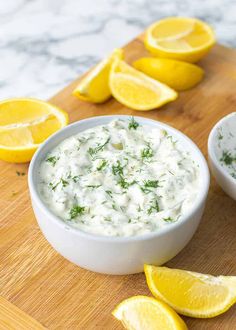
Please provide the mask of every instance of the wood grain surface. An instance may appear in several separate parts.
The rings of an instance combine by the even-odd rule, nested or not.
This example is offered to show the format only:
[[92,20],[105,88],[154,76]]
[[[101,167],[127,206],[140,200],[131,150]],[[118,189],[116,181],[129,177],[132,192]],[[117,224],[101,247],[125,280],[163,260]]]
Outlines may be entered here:
[[[56,253],[47,242],[38,228],[31,206],[27,185],[27,164],[23,165],[9,164],[0,162],[1,179],[0,204],[0,295],[31,316],[49,329],[81,329],[86,330],[99,329],[122,329],[121,324],[111,316],[111,312],[117,303],[126,298],[137,294],[151,295],[147,287],[143,273],[129,276],[106,276],[87,271],[72,264]],[[139,115],[162,121],[179,129],[193,139],[207,157],[207,138],[212,127],[223,116],[236,110],[236,51],[217,45],[206,58],[199,63],[205,69],[206,73],[204,81],[194,89],[181,93],[177,100],[157,110],[146,112],[136,112],[124,107],[113,99],[102,105],[93,105],[78,100],[70,94],[78,80],[53,97],[50,101],[68,112],[71,122],[87,117],[112,114],[120,114]],[[229,198],[212,179],[205,212],[197,232],[186,248],[176,257],[169,262],[166,266],[213,274],[236,275],[236,202]],[[184,318],[190,329],[205,330],[215,329],[226,330],[236,329],[236,305],[221,316],[207,320]],[[147,54],[144,49],[141,36],[133,41],[125,47],[125,58],[129,62]],[[17,176],[16,171],[25,172],[26,175]]]
[[43,326],[31,317],[22,311],[17,307],[2,297],[0,297],[0,329],[9,330],[13,330],[17,329],[24,330],[47,330]]

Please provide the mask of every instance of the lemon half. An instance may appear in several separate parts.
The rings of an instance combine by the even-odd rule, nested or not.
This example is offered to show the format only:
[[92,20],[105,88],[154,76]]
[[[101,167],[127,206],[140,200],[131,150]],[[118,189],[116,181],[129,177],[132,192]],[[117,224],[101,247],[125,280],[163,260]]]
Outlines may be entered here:
[[160,57],[171,58],[191,62],[196,62],[206,55],[215,43],[215,35],[211,27],[206,23],[200,20],[194,18],[178,17],[169,17],[156,22],[147,29],[145,37],[145,46],[151,53]]
[[47,102],[34,99],[11,99],[1,102],[0,103],[0,159],[10,162],[21,163],[30,161],[34,153],[40,144],[52,134],[68,124],[68,117],[67,113],[55,106]]
[[216,316],[228,310],[236,301],[236,276],[218,276],[218,277],[177,269],[170,269],[166,267],[157,267],[149,265],[145,265],[144,268],[148,286],[154,296],[159,299],[165,302],[179,313],[188,316],[199,318],[208,318]]
[[118,305],[112,313],[117,319],[121,321],[125,328],[129,330],[155,330],[159,329],[172,330],[186,330],[187,326],[174,310],[164,303],[153,298],[145,296],[135,296],[125,300]]
[[149,77],[144,74],[133,68],[122,60],[116,60],[113,64],[111,69],[110,78],[110,87],[113,97],[117,100],[122,104],[132,109],[137,110],[149,110],[157,108],[177,98],[177,93],[166,85],[160,82]]

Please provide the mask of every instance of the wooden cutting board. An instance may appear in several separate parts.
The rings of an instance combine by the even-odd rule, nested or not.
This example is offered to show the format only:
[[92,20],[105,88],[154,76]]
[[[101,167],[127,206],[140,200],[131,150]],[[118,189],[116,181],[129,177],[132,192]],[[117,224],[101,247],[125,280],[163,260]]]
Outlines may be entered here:
[[[137,294],[151,295],[145,282],[144,273],[128,276],[107,276],[87,271],[72,264],[56,253],[47,242],[38,228],[31,206],[27,186],[27,165],[8,164],[0,162],[1,179],[0,204],[0,295],[47,328],[68,330],[81,329],[85,330],[94,329],[122,329],[121,324],[111,316],[111,310],[123,299]],[[51,102],[69,112],[71,122],[87,117],[112,114],[140,115],[165,122],[180,130],[192,138],[207,158],[207,138],[212,127],[221,117],[236,110],[236,50],[217,45],[200,64],[206,71],[205,79],[200,85],[190,91],[182,92],[177,100],[157,110],[146,112],[136,112],[124,107],[113,99],[102,105],[93,105],[78,100],[70,94],[78,80],[52,98]],[[176,257],[169,262],[166,266],[213,274],[236,275],[236,202],[229,198],[212,179],[211,186],[204,215],[197,233],[185,249]],[[184,318],[190,329],[212,329],[229,330],[236,328],[236,305],[221,316],[207,320]],[[128,63],[146,54],[141,36],[125,46],[125,56]],[[26,175],[18,175],[17,171]],[[38,328],[32,325],[32,330]]]

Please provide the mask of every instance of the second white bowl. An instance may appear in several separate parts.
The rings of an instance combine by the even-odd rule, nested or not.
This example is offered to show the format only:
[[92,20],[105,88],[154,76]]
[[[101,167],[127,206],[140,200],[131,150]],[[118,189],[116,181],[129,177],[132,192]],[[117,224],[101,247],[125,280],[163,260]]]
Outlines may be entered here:
[[236,177],[232,177],[234,175],[236,176],[236,171],[231,174],[229,170],[231,166],[230,165],[227,171],[227,166],[223,166],[223,162],[222,161],[224,153],[228,153],[228,158],[225,158],[227,164],[230,160],[229,156],[231,153],[231,149],[234,149],[232,153],[236,154],[236,111],[222,118],[212,129],[209,136],[208,141],[208,154],[209,164],[213,175],[218,183],[227,194],[232,198],[236,200]]

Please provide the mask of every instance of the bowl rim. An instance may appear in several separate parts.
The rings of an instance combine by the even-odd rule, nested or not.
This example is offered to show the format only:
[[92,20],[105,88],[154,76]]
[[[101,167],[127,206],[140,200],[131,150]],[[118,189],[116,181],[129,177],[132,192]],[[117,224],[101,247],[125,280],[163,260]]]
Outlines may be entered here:
[[210,132],[208,139],[208,154],[213,164],[223,177],[228,179],[233,185],[236,185],[236,181],[224,168],[220,163],[217,157],[216,158],[215,149],[214,151],[216,136],[217,130],[223,123],[228,121],[231,117],[235,116],[236,118],[236,112],[233,112],[221,118],[213,127]]
[[[191,221],[192,217],[203,203],[205,203],[208,194],[210,179],[209,169],[205,158],[200,150],[192,140],[183,133],[173,127],[159,121],[140,116],[124,115],[106,115],[102,116],[95,116],[80,120],[69,125],[63,128],[49,137],[39,148],[34,155],[30,163],[28,178],[28,184],[31,198],[37,206],[52,222],[66,231],[68,230],[77,236],[95,241],[117,243],[125,242],[144,241],[148,239],[156,238],[172,231],[179,227],[183,226],[186,222]],[[148,121],[154,126],[165,129],[169,132],[173,133],[173,135],[183,140],[189,145],[191,150],[199,160],[200,170],[200,175],[202,178],[202,183],[198,197],[194,206],[183,216],[182,220],[171,224],[171,226],[164,226],[160,231],[147,233],[135,236],[108,236],[95,234],[83,231],[77,228],[70,226],[52,212],[41,199],[34,181],[35,172],[34,170],[40,156],[43,152],[46,145],[58,139],[61,135],[65,135],[64,138],[65,139],[75,134],[68,134],[71,129],[86,122],[94,122],[93,128],[100,125],[95,123],[97,119],[109,119],[110,121],[116,119],[129,119],[132,117],[138,121],[148,125]]]

